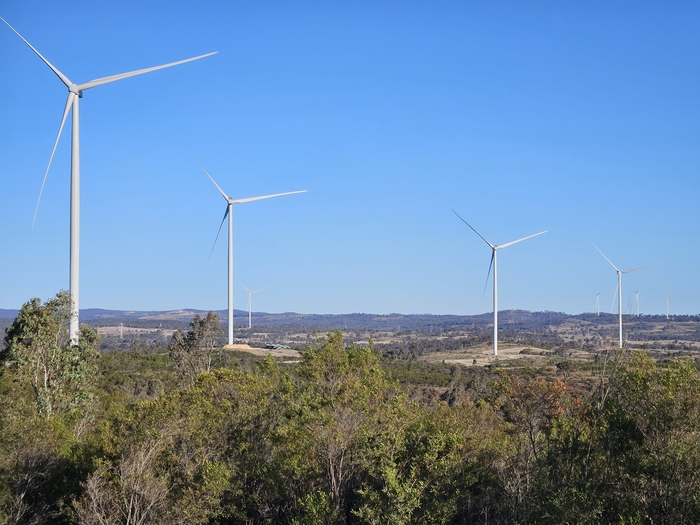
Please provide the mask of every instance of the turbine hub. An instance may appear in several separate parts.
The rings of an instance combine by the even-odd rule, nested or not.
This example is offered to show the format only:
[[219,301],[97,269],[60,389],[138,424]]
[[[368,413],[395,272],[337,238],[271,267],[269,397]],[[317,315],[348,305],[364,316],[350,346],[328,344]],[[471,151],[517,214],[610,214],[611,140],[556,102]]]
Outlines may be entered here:
[[75,84],[71,84],[68,89],[70,90],[68,91],[76,95],[80,98],[82,98],[83,94],[82,91],[79,90],[77,85]]

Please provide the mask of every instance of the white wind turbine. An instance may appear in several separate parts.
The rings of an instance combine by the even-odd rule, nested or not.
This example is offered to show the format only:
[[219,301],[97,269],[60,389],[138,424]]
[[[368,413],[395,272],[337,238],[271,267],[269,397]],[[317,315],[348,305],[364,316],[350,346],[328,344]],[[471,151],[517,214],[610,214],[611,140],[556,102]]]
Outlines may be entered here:
[[499,245],[492,244],[487,240],[459,215],[456,211],[452,210],[455,214],[459,218],[483,240],[492,250],[492,256],[491,261],[487,275],[487,284],[491,269],[493,265],[493,298],[494,332],[493,355],[498,355],[498,285],[497,262],[497,251],[501,249],[542,234],[546,233],[546,230],[532,235]]
[[597,292],[596,295],[596,303],[597,315],[599,318],[600,312],[600,293],[602,292]]
[[669,292],[667,287],[666,302],[666,318],[668,321],[669,317]]
[[636,306],[637,313],[637,317],[641,316],[640,315],[640,305],[639,296],[639,292],[638,288],[635,292]]
[[252,295],[259,292],[268,289],[266,288],[260,289],[252,291],[247,288],[243,283],[240,283],[248,293],[248,329],[252,329]]
[[58,77],[68,89],[68,95],[58,133],[48,164],[42,184],[34,216],[35,220],[44,186],[68,113],[72,110],[71,165],[70,214],[70,252],[69,289],[71,300],[69,335],[72,342],[76,344],[78,340],[79,322],[79,265],[80,243],[80,179],[79,101],[85,90],[128,78],[200,59],[215,54],[215,52],[158,66],[133,71],[96,79],[82,84],[75,84],[70,80],[44,57],[4,19],[0,17],[5,24],[26,43],[29,47]]
[[619,326],[619,346],[621,349],[623,345],[622,330],[622,301],[621,276],[624,274],[630,273],[647,267],[652,265],[647,265],[627,270],[622,271],[617,268],[603,253],[598,247],[594,245],[595,247],[616,271],[618,278],[617,288],[616,291],[618,298]]
[[[233,330],[234,326],[233,317],[233,221],[233,205],[282,196],[306,192],[309,190],[301,190],[246,198],[238,199],[234,199],[228,196],[193,155],[187,150],[200,167],[212,182],[226,201],[227,205],[226,210],[218,231],[214,244],[215,245],[226,218],[228,217],[228,345],[233,345]],[[213,251],[213,246],[210,255]]]

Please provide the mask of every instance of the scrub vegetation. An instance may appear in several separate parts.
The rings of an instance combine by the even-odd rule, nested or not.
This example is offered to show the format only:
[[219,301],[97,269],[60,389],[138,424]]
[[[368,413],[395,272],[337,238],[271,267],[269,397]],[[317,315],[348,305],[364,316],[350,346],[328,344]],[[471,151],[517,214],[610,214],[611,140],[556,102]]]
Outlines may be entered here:
[[61,293],[43,304],[36,298],[25,304],[5,334],[0,381],[0,522],[11,524],[399,524],[512,524],[617,523],[679,524],[700,522],[700,375],[692,357],[656,359],[641,350],[607,348],[596,351],[594,360],[576,361],[554,353],[555,361],[507,361],[478,366],[418,359],[419,350],[382,352],[372,343],[354,345],[335,330],[313,338],[293,363],[228,351],[212,344],[220,329],[216,315],[194,318],[187,331],[176,332],[167,348],[99,353],[96,332],[84,326],[79,347],[71,346],[67,333],[68,295]]

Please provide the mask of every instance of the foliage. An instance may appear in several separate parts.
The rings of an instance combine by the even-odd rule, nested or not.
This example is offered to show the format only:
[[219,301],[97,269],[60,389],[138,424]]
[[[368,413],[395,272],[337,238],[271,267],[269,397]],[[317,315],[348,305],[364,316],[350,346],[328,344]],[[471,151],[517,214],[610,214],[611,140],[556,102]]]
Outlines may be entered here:
[[174,331],[169,347],[169,353],[177,368],[188,383],[192,382],[197,374],[211,370],[218,353],[218,339],[224,333],[220,323],[219,315],[210,311],[203,319],[197,313],[190,324],[190,330],[184,334],[181,330]]
[[700,405],[700,377],[690,361],[676,361],[667,367],[658,367],[642,352],[634,352],[628,365],[619,376],[608,407],[608,420],[607,447],[612,459],[610,467],[616,475],[609,485],[609,506],[614,513],[641,516],[654,523],[697,523],[700,519]]
[[[0,380],[0,523],[151,524],[431,524],[486,523],[495,524],[700,523],[700,377],[695,363],[684,359],[655,364],[646,354],[626,350],[603,353],[583,381],[553,377],[546,368],[464,368],[442,364],[426,367],[415,361],[382,360],[371,343],[365,347],[345,343],[341,333],[333,330],[303,350],[299,363],[279,363],[272,358],[240,361],[234,354],[210,364],[179,388],[173,386],[176,369],[166,355],[124,352],[99,361],[99,418],[93,426],[77,427],[74,411],[54,410],[52,417],[38,413],[33,378],[19,367],[15,353],[4,355],[7,363]],[[40,333],[49,333],[54,319],[39,317]],[[28,349],[34,340],[23,338]]]
[[30,380],[7,366],[0,375],[0,523],[45,523],[58,524],[66,522],[65,505],[80,489],[79,483],[84,474],[82,462],[75,456],[73,447],[78,437],[88,433],[85,424],[89,419],[74,410],[67,414],[55,414],[50,417],[37,413],[36,399]]
[[88,390],[93,383],[96,370],[95,361],[99,355],[96,351],[98,337],[95,331],[85,325],[80,328],[78,345],[72,344],[68,337],[71,301],[68,292],[62,291],[43,304],[36,297],[22,306],[18,316],[6,332],[5,342],[6,348],[0,355],[0,360],[9,364],[24,378],[28,379],[33,387],[37,412],[47,417],[83,410],[91,403],[92,397]]
[[153,399],[176,388],[179,376],[172,360],[167,353],[143,353],[126,351],[124,352],[112,352],[103,354],[100,360],[100,365],[98,373],[97,387],[103,393],[117,398],[122,396],[132,401],[137,401],[147,399]]

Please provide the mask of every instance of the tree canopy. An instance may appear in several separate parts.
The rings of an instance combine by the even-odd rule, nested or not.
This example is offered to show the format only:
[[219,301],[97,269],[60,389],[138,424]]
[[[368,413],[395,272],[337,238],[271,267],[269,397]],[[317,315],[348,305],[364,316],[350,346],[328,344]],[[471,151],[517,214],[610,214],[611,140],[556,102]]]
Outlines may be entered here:
[[[700,523],[700,377],[694,362],[680,359],[660,366],[642,352],[612,351],[603,354],[585,380],[572,381],[572,370],[497,370],[448,367],[450,382],[412,387],[394,379],[392,361],[383,361],[373,347],[345,343],[341,333],[333,330],[303,350],[298,361],[213,359],[183,384],[165,387],[176,372],[164,362],[169,354],[106,356],[97,361],[88,350],[69,346],[64,330],[66,297],[62,294],[46,302],[29,301],[7,333],[0,386],[0,520],[5,523],[143,524],[175,523],[230,524],[434,524]],[[161,372],[161,387],[142,395],[123,382],[126,375],[145,374],[153,383]],[[205,319],[197,319],[181,340],[205,340],[197,332]],[[46,366],[57,379],[36,382]],[[75,401],[92,395],[93,405]],[[70,359],[44,357],[63,352]]]

